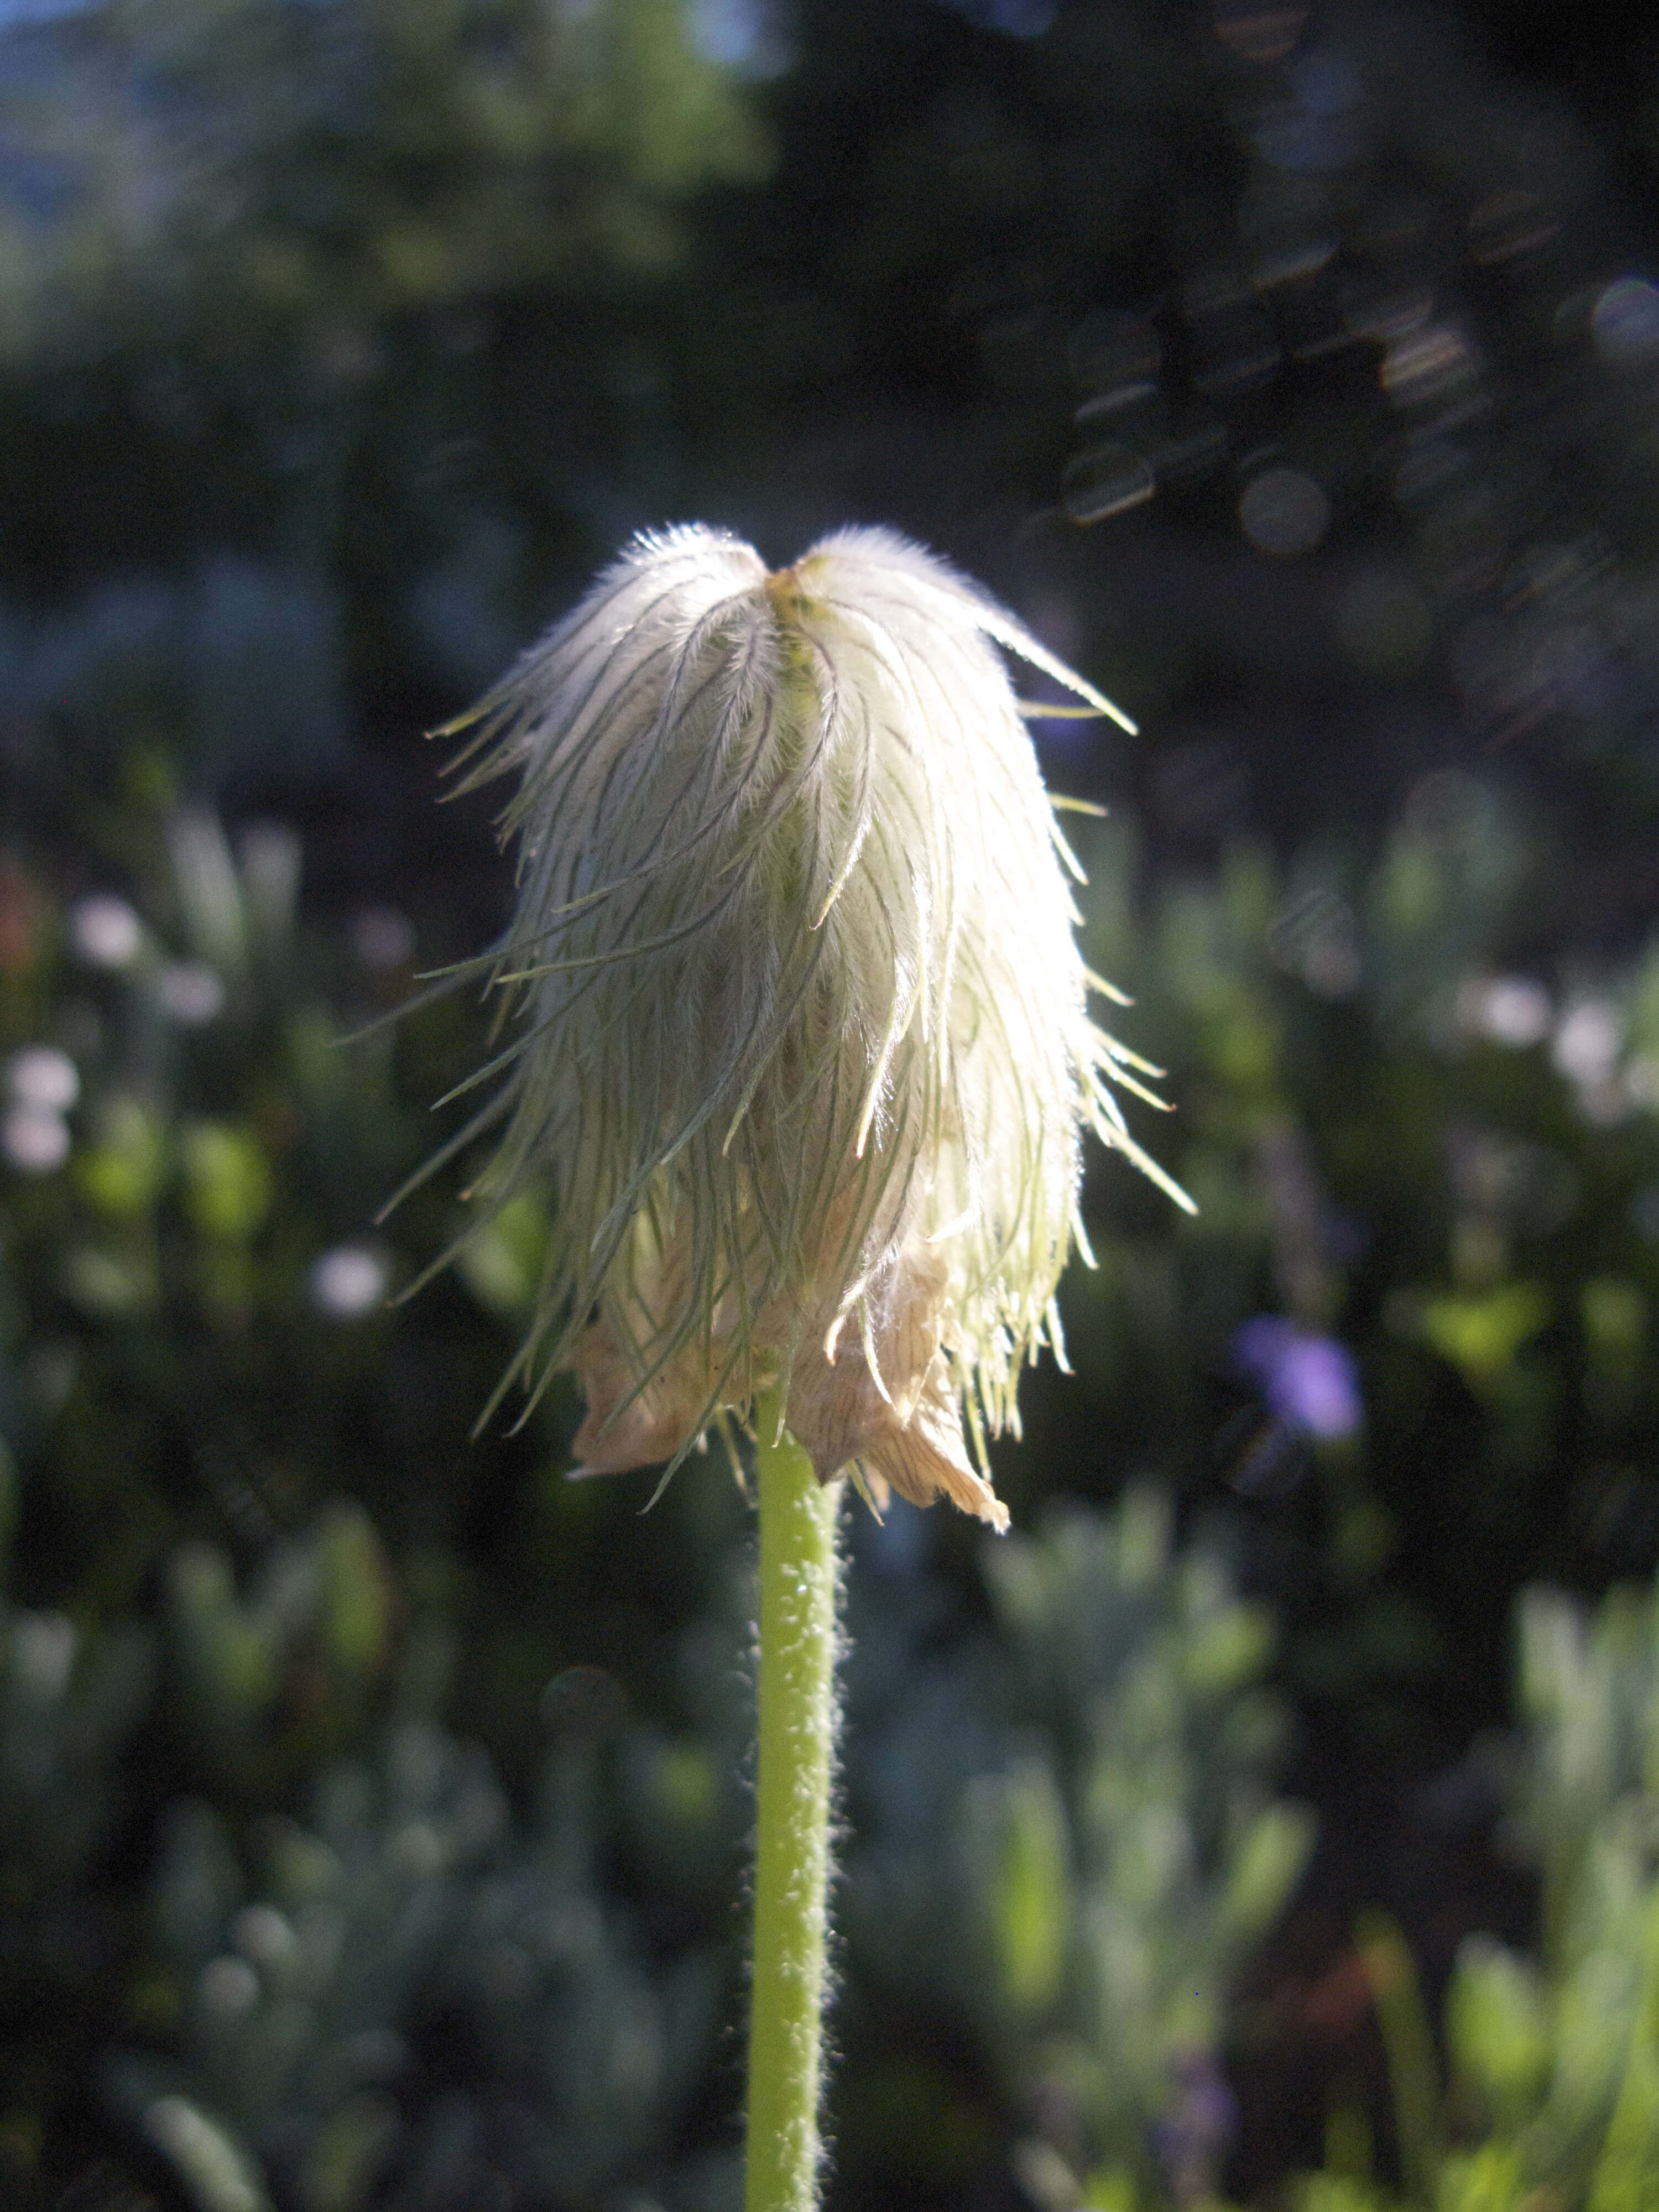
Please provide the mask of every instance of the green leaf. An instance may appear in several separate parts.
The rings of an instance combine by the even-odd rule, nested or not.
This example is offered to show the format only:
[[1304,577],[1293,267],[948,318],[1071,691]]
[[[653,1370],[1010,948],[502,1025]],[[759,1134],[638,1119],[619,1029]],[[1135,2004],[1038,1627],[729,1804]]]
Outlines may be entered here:
[[1446,2000],[1447,2040],[1453,2065],[1476,2085],[1500,2130],[1507,2135],[1523,2122],[1548,2076],[1551,2052],[1543,1989],[1534,1965],[1487,1936],[1476,1935],[1464,1940]]
[[1444,1297],[1426,1301],[1419,1318],[1422,1333],[1433,1349],[1459,1370],[1473,1389],[1481,1392],[1511,1367],[1520,1350],[1547,1325],[1554,1311],[1549,1291],[1535,1282],[1514,1280],[1479,1297]]
[[98,1141],[77,1154],[75,1172],[82,1191],[96,1209],[120,1219],[140,1215],[152,1207],[165,1182],[168,1168],[166,1133],[161,1120],[134,1098],[117,1097],[106,1101],[100,1117]]
[[185,1206],[193,1223],[204,1236],[244,1243],[258,1231],[270,1212],[274,1188],[270,1165],[256,1138],[249,1131],[221,1121],[200,1121],[187,1124],[181,1134],[180,1146],[185,1180]]
[[989,1916],[999,1985],[1010,2008],[1026,2019],[1045,2014],[1059,1994],[1064,1972],[1070,1909],[1066,1817],[1048,1766],[1034,1759],[988,1787],[981,1802],[994,1833]]

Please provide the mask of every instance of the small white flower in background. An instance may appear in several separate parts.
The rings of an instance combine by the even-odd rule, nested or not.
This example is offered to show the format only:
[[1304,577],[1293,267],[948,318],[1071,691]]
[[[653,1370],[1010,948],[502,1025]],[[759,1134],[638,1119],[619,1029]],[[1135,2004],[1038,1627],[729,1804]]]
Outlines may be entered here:
[[71,1149],[70,1130],[60,1114],[30,1104],[21,1104],[11,1107],[0,1120],[0,1148],[11,1167],[23,1174],[46,1174],[63,1165]]
[[1615,1072],[1622,1040],[1622,1025],[1617,1008],[1607,1000],[1582,999],[1565,1012],[1556,1030],[1550,1054],[1559,1071],[1583,1089],[1594,1089],[1607,1083]]
[[68,939],[77,956],[89,966],[118,970],[131,965],[137,956],[143,943],[143,927],[136,912],[125,901],[110,894],[92,894],[76,900],[68,913]]
[[218,970],[205,963],[191,959],[166,963],[156,975],[154,987],[157,1006],[167,1018],[181,1027],[200,1027],[213,1022],[223,1010],[226,988]]
[[439,1158],[495,1129],[500,1144],[474,1188],[487,1210],[545,1170],[557,1187],[556,1239],[536,1320],[510,1372],[537,1394],[560,1364],[577,1370],[589,1407],[574,1448],[595,1472],[677,1461],[724,1407],[747,1416],[763,1388],[783,1393],[787,1424],[825,1480],[851,1462],[879,1502],[887,1484],[921,1504],[942,1495],[1000,1527],[1007,1515],[988,1484],[983,1437],[1015,1428],[1018,1367],[1059,1334],[1054,1293],[1079,1224],[1080,1133],[1088,1127],[1181,1197],[1129,1135],[1112,1089],[1152,1071],[1093,1024],[1063,864],[1069,862],[998,647],[1036,666],[1103,714],[1117,711],[975,586],[915,545],[878,530],[837,532],[776,574],[738,539],[698,526],[640,538],[456,729],[476,727],[462,788],[515,773],[503,834],[519,840],[519,906],[505,939],[461,973],[486,974],[518,1029],[475,1079],[501,1085]]
[[27,1046],[13,1054],[5,1065],[7,1094],[15,1104],[59,1115],[68,1112],[77,1102],[81,1089],[78,1070],[68,1054],[54,1046]]
[[331,1319],[343,1321],[361,1318],[380,1305],[387,1288],[387,1271],[383,1259],[367,1247],[348,1243],[328,1249],[314,1261],[309,1273],[309,1292],[316,1307]]
[[5,1064],[5,1089],[10,1104],[0,1123],[0,1150],[14,1170],[25,1174],[48,1174],[64,1164],[71,1148],[71,1135],[64,1116],[76,1103],[80,1091],[80,1077],[73,1060],[56,1047],[40,1045],[24,1048],[13,1054]]
[[1548,1035],[1554,1012],[1550,994],[1542,983],[1524,976],[1502,975],[1493,978],[1471,978],[1460,994],[1459,1015],[1465,1029],[1501,1044],[1521,1048],[1538,1044]]

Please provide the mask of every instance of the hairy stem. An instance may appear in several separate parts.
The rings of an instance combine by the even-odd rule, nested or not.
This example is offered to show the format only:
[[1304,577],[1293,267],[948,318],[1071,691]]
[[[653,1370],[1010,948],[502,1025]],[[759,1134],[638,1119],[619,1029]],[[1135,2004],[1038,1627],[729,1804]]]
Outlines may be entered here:
[[752,1995],[748,2069],[745,2212],[810,2212],[817,2202],[822,2022],[824,1999],[831,1780],[837,1714],[834,1688],[838,1578],[836,1526],[842,1483],[820,1485],[806,1455],[782,1426],[781,1408],[770,1393],[761,1401],[757,1419],[760,1538],[757,1805]]

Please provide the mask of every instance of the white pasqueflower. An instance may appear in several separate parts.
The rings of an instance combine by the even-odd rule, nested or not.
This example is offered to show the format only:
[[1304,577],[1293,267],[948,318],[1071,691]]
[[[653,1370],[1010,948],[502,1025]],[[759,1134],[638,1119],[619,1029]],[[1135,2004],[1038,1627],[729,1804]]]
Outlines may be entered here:
[[13,1106],[0,1120],[0,1151],[15,1170],[26,1174],[48,1174],[62,1165],[68,1158],[72,1142],[69,1126],[58,1112],[25,1103]]
[[25,1047],[11,1054],[5,1066],[5,1088],[15,1103],[44,1113],[65,1114],[77,1103],[81,1087],[79,1072],[74,1061],[58,1048],[48,1044]]
[[143,945],[143,926],[137,913],[126,902],[113,895],[94,893],[80,898],[70,910],[68,923],[70,941],[79,957],[89,966],[113,969],[127,968],[137,957]]
[[311,1298],[319,1310],[334,1321],[354,1321],[368,1315],[385,1300],[388,1271],[381,1255],[362,1245],[346,1244],[330,1248],[313,1261],[307,1278]]
[[501,1136],[474,1194],[489,1209],[541,1171],[556,1188],[556,1234],[534,1323],[510,1371],[537,1393],[558,1365],[574,1367],[588,1399],[575,1449],[593,1472],[675,1462],[727,1407],[746,1415],[763,1388],[781,1391],[787,1424],[825,1480],[848,1465],[878,1500],[887,1484],[921,1504],[942,1494],[999,1527],[1007,1520],[986,1471],[984,1437],[1016,1426],[1017,1370],[1060,1329],[1053,1294],[1079,1224],[1079,1133],[1089,1127],[1181,1196],[1130,1138],[1110,1088],[1146,1066],[1093,1024],[1060,839],[999,646],[1036,665],[1104,714],[1117,711],[972,584],[891,532],[844,529],[774,574],[748,544],[707,527],[641,536],[455,729],[472,728],[462,788],[516,773],[501,833],[519,846],[517,912],[501,942],[466,971],[488,975],[511,1034],[473,1082],[500,1085],[440,1158],[492,1128]]

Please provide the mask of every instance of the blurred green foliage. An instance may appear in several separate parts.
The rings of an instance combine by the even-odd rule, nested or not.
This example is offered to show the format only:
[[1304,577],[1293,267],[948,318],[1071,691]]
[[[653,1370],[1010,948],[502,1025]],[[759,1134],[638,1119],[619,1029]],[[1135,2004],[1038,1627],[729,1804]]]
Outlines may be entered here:
[[1620,2212],[1650,2203],[1659,2152],[1659,1796],[1655,1595],[1646,1587],[1621,1585],[1595,1606],[1542,1585],[1525,1591],[1516,1610],[1516,1725],[1480,1747],[1502,1795],[1505,1841],[1540,1877],[1536,1948],[1523,1952],[1481,1932],[1463,1939],[1444,1996],[1443,2069],[1408,1950],[1393,1922],[1372,1914],[1358,1938],[1388,2045],[1404,2197],[1372,2179],[1368,2145],[1334,2128],[1326,2172],[1301,2179],[1293,2195],[1303,2212],[1380,2212],[1402,2203],[1449,2212],[1518,2212],[1540,2204]]
[[[61,182],[64,221],[9,226],[7,297],[13,358],[45,348],[73,359],[161,319],[173,343],[216,353],[228,364],[302,327],[319,352],[364,343],[382,320],[544,281],[653,271],[675,258],[674,202],[712,175],[752,176],[762,162],[762,137],[722,74],[699,54],[674,0],[606,0],[605,6],[541,9],[501,0],[315,8],[274,0],[160,0],[160,4],[84,10],[62,51],[79,97],[25,81],[14,88],[12,150]],[[131,182],[143,177],[143,252],[134,253]]]
[[[1219,1559],[1200,1548],[1175,1555],[1166,1493],[1137,1486],[1109,1518],[1079,1510],[1051,1517],[1039,1537],[1015,1535],[981,1551],[996,1638],[928,1657],[905,1613],[855,1620],[849,1798],[854,1827],[845,1914],[854,1969],[970,2025],[1008,2107],[1034,2130],[1016,2154],[1048,2202],[1073,2203],[1085,2173],[1092,2190],[1150,2191],[1158,2178],[1159,2134],[1217,2074],[1228,1990],[1297,1883],[1312,1840],[1313,1816],[1270,1794],[1288,1716],[1264,1684],[1274,1632],[1265,1609],[1239,1601]],[[1212,2189],[1225,2125],[1165,2159]],[[926,2141],[916,2113],[909,2156]]]
[[[1278,1586],[1292,1611],[1291,1666],[1310,1692],[1363,1700],[1374,1729],[1390,1727],[1387,1681],[1413,1682],[1411,1727],[1443,1728],[1446,1749],[1497,1712],[1510,1606],[1520,1583],[1542,1571],[1570,1579],[1645,1568],[1659,1525],[1647,1451],[1656,1413],[1652,1322],[1659,1282],[1650,994],[1658,955],[1567,964],[1547,980],[1526,965],[1532,910],[1550,867],[1547,848],[1489,785],[1448,769],[1419,784],[1380,850],[1312,848],[1283,869],[1257,848],[1236,848],[1215,877],[1147,882],[1130,826],[1106,823],[1082,845],[1092,877],[1085,934],[1091,963],[1135,994],[1135,1042],[1169,1066],[1177,1106],[1162,1154],[1200,1203],[1197,1219],[1172,1225],[1115,1188],[1089,1217],[1102,1264],[1071,1275],[1062,1303],[1079,1376],[1103,1402],[1097,1442],[1122,1465],[1143,1457],[1200,1486],[1221,1477],[1250,1506],[1237,1540],[1279,1553]],[[1265,1378],[1239,1331],[1252,1312],[1274,1309],[1294,1326]],[[1334,1334],[1352,1355],[1352,1402],[1310,1374],[1310,1346]]]
[[854,513],[947,544],[1143,719],[1141,746],[1036,723],[1053,781],[1114,804],[1079,833],[1089,962],[1135,996],[1121,1034],[1168,1067],[1176,1117],[1142,1134],[1201,1202],[1191,1224],[1099,1161],[1085,1196],[1097,1265],[1064,1290],[1073,1375],[1029,1377],[1027,1439],[998,1459],[1020,1534],[997,1547],[939,1516],[854,1517],[832,2206],[1152,2212],[1231,2197],[1322,2212],[1619,2212],[1650,2186],[1655,2105],[1653,1601],[1617,1585],[1659,1565],[1659,957],[1653,910],[1653,59],[1613,10],[1164,9],[1150,0],[98,0],[0,23],[0,2195],[25,2210],[719,2212],[734,2190],[750,1622],[745,1503],[714,1455],[641,1517],[642,1486],[565,1480],[575,1405],[561,1385],[520,1432],[470,1435],[528,1310],[546,1222],[528,1194],[403,1304],[464,1225],[465,1160],[376,1218],[437,1140],[428,1109],[472,1064],[484,1023],[462,998],[380,1027],[432,965],[486,939],[500,897],[477,814],[436,815],[410,737],[487,679],[632,526],[701,512],[754,532],[775,556]]
[[770,163],[767,129],[741,87],[702,49],[681,0],[541,5],[535,0],[107,0],[0,25],[0,424],[15,463],[1,491],[0,658],[33,817],[62,822],[134,737],[184,759],[210,783],[356,808],[367,792],[343,789],[364,724],[404,733],[460,685],[488,678],[536,614],[547,562],[588,559],[618,487],[636,473],[641,411],[665,413],[662,349],[696,275],[689,206],[698,193],[759,180]]
[[[3,1394],[8,1479],[0,2155],[22,2204],[98,2173],[203,2208],[465,2206],[498,2186],[526,2207],[729,2202],[749,1726],[746,1505],[714,1457],[693,1463],[643,1519],[635,1485],[566,1482],[573,1395],[562,1385],[516,1436],[468,1437],[527,1310],[544,1224],[532,1194],[402,1306],[463,1223],[458,1161],[377,1226],[371,1216],[434,1140],[424,1105],[465,1062],[473,1012],[453,1000],[375,1025],[410,991],[419,933],[384,907],[319,928],[296,906],[301,855],[291,833],[166,803],[77,857],[70,894],[15,856],[3,874]],[[914,1510],[855,1516],[844,1757],[843,2063],[832,2099],[841,2188],[862,2204],[950,2203],[996,2170],[1036,2206],[1195,2204],[1250,2167],[1249,2115],[1228,2075],[1276,2062],[1250,1977],[1316,1850],[1310,1795],[1342,1825],[1343,1760],[1422,1778],[1501,1722],[1511,1592],[1539,1574],[1607,1577],[1650,1560],[1658,1134],[1652,957],[1541,975],[1507,964],[1541,848],[1487,788],[1449,775],[1419,793],[1377,854],[1310,854],[1287,869],[1243,847],[1213,876],[1145,883],[1127,823],[1087,836],[1089,957],[1136,988],[1135,1042],[1167,1053],[1180,1107],[1160,1149],[1203,1206],[1189,1223],[1103,1168],[1085,1206],[1098,1265],[1066,1285],[1071,1380],[1033,1376],[1029,1437],[1000,1462],[1023,1531],[999,1543]],[[1533,1595],[1520,1607],[1519,1732],[1479,1755],[1507,1808],[1495,1841],[1540,1869],[1540,1943],[1474,1916],[1444,2001],[1449,2091],[1395,1923],[1362,1922],[1351,1942],[1395,2088],[1372,2152],[1330,2057],[1331,2149],[1308,2203],[1370,2203],[1395,2153],[1409,2203],[1480,2203],[1546,2185],[1589,2205],[1641,2130],[1653,1792],[1648,1602]],[[1070,1399],[1093,1431],[1087,1457],[1063,1440]]]

